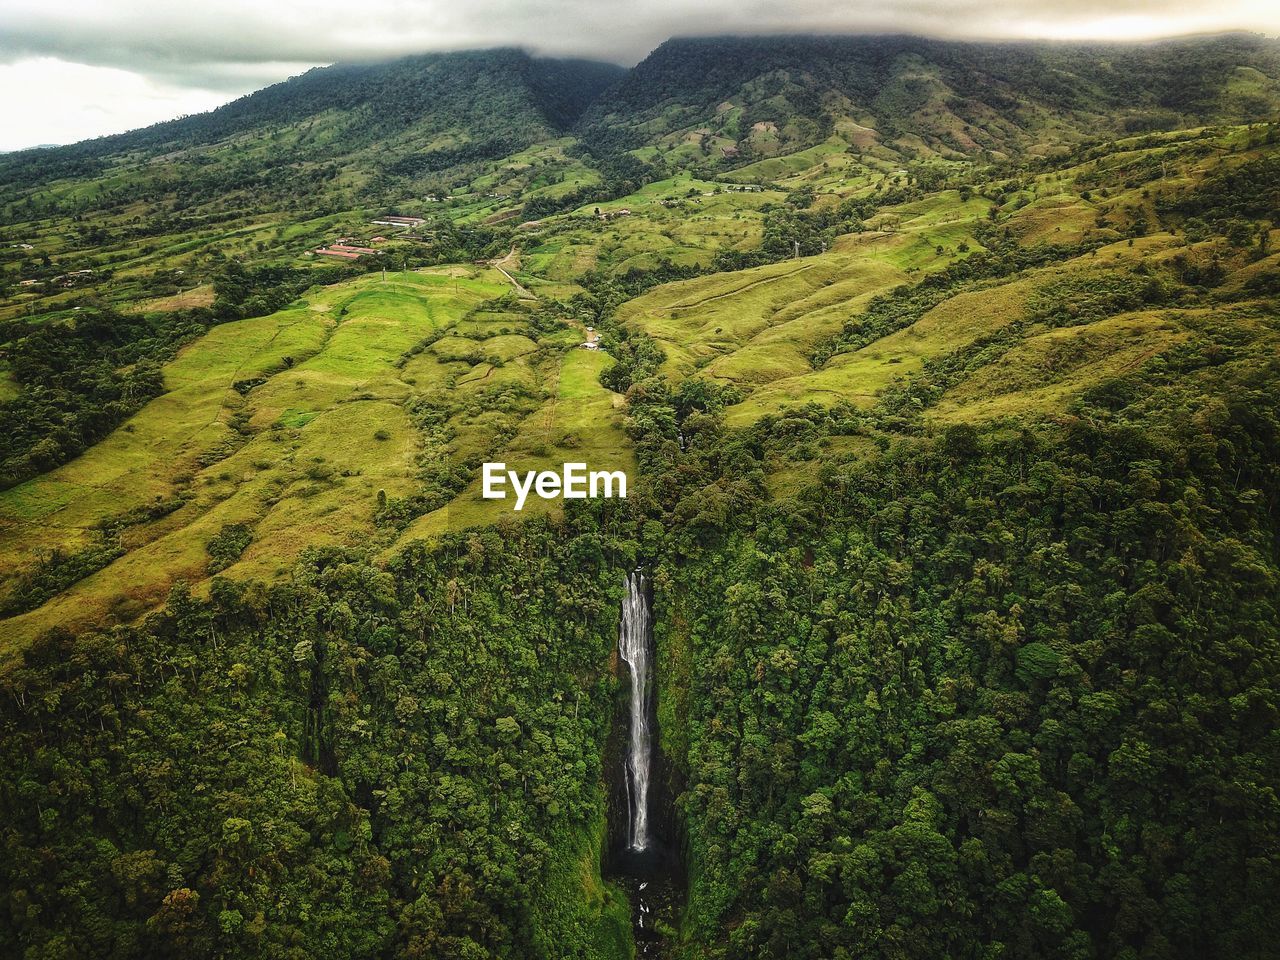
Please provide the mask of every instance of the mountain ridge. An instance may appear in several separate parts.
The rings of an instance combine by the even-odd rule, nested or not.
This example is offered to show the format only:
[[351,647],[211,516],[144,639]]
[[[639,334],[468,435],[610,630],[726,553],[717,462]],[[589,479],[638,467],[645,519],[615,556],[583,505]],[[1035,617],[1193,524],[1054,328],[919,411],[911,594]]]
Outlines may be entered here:
[[[733,149],[755,146],[762,128],[777,142],[759,145],[758,154],[772,155],[814,145],[842,126],[873,127],[882,142],[918,136],[931,151],[965,153],[983,149],[1013,152],[1036,146],[1036,135],[1047,131],[1081,140],[1101,132],[1128,133],[1231,120],[1263,119],[1280,108],[1280,42],[1245,33],[1171,39],[1138,44],[944,41],[897,33],[886,35],[676,38],[666,41],[591,106],[581,126],[627,150],[652,136],[703,130],[703,139],[733,140]],[[1233,74],[1242,69],[1259,72],[1261,90],[1230,97]]]
[[[1048,58],[1048,66],[1075,65],[1120,54],[1124,59],[1093,79],[1112,82],[1111,94],[1134,91],[1131,70],[1140,67],[1165,91],[1155,105],[1164,107],[1171,88],[1185,86],[1190,76],[1184,59],[1177,59],[1164,71],[1143,55],[1171,51],[1183,56],[1197,49],[1223,54],[1208,66],[1221,70],[1232,51],[1245,57],[1235,65],[1269,70],[1274,85],[1280,72],[1280,40],[1253,33],[1233,32],[1125,42],[943,40],[907,33],[826,35],[788,34],[669,37],[632,68],[584,57],[537,57],[516,46],[414,54],[387,60],[352,61],[320,66],[247,94],[212,110],[70,144],[42,145],[4,153],[3,166],[64,153],[87,158],[149,147],[203,145],[243,131],[250,123],[278,120],[280,107],[303,105],[314,114],[330,108],[350,109],[368,104],[373,97],[344,90],[340,81],[378,84],[382,80],[398,80],[412,87],[412,68],[456,65],[466,69],[481,60],[503,58],[496,66],[516,69],[545,100],[546,120],[559,129],[599,130],[610,112],[653,108],[652,73],[674,75],[685,87],[705,94],[699,107],[715,106],[728,91],[723,83],[746,84],[774,70],[796,67],[829,67],[833,55],[856,56],[874,72],[861,81],[885,80],[886,59],[907,55],[988,55],[1000,51],[1018,57],[1008,65],[1023,72],[1014,77],[995,73],[967,79],[1027,87],[1036,57]],[[577,85],[559,89],[554,85],[556,69],[565,72]],[[729,53],[708,66],[704,52],[717,46]],[[1046,88],[1051,95],[1071,92],[1057,83]],[[1050,105],[1069,106],[1069,97],[1065,97]],[[1280,86],[1276,86],[1273,106],[1280,101]],[[765,59],[768,71],[752,65]],[[333,97],[327,104],[315,101],[316,97]]]
[[[542,122],[552,134],[570,127],[590,100],[624,71],[617,65],[577,58],[537,58],[518,48],[506,47],[479,50],[418,54],[386,61],[335,64],[319,67],[253,92],[207,112],[182,117],[130,131],[48,149],[32,148],[0,157],[0,176],[30,183],[46,182],[55,177],[98,173],[107,159],[136,152],[155,157],[170,151],[212,146],[262,127],[272,128],[321,119],[335,109],[353,114],[347,134],[357,138],[377,133],[389,138],[419,122],[436,120],[438,129],[515,130]],[[499,124],[486,122],[494,101],[510,101],[520,111]],[[416,105],[435,101],[435,112],[414,110]],[[512,85],[510,90],[500,89],[504,81]]]

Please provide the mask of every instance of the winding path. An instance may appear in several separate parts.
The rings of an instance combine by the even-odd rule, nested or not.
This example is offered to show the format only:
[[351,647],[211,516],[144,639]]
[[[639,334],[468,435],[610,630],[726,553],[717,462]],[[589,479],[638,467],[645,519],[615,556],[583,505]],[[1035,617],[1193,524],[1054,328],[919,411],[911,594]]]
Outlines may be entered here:
[[514,258],[517,248],[513,245],[509,253],[502,258],[491,261],[491,265],[501,273],[510,283],[520,298],[538,300],[537,296],[517,281],[515,277],[504,268],[502,264]]

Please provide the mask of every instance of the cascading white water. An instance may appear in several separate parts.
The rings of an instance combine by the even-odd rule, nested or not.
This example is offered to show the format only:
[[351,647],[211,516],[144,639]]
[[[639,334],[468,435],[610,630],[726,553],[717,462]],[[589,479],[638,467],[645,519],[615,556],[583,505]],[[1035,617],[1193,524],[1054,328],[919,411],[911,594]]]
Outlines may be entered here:
[[625,762],[628,809],[628,849],[634,852],[644,852],[650,844],[648,799],[651,761],[651,617],[646,576],[636,570],[627,577],[619,634],[619,652],[629,671],[630,689],[628,740]]

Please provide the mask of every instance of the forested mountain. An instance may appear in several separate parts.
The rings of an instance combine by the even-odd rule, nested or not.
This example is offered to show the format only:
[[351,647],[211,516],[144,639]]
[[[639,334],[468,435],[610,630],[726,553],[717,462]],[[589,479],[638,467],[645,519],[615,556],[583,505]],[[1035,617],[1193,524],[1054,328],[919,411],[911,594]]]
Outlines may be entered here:
[[657,142],[673,148],[693,130],[718,160],[728,146],[734,160],[789,152],[818,144],[834,133],[855,137],[865,145],[901,146],[946,154],[1045,152],[1104,133],[1117,134],[1255,119],[1273,114],[1280,104],[1280,44],[1260,37],[1241,35],[1132,45],[965,43],[909,37],[733,37],[671,40],[660,46],[594,105],[584,123],[593,135],[633,147]]
[[[377,169],[402,158],[407,150],[424,155],[438,168],[468,159],[501,157],[572,127],[589,103],[624,72],[619,66],[591,61],[537,59],[515,48],[484,51],[420,55],[384,63],[342,64],[319,68],[254,93],[212,111],[129,132],[64,147],[11,154],[0,160],[0,181],[9,187],[45,183],[62,176],[91,176],[108,168],[113,160],[146,158],[223,144],[231,151],[243,151],[249,142],[269,136],[275,149],[258,154],[257,163],[263,167],[306,161],[342,161],[375,145],[380,155],[366,158]],[[204,150],[198,152],[199,163],[237,161],[236,155]]]
[[[673,39],[632,71],[498,50],[320,69],[209,114],[0,163],[0,955],[33,960],[90,957],[682,960],[1176,960],[1276,958],[1280,832],[1280,45],[1251,36],[1137,45],[969,44],[896,37]],[[629,474],[627,499],[495,501],[482,496],[481,465],[500,461],[522,472],[580,462]],[[627,846],[636,809],[652,814],[653,848]],[[641,742],[650,799],[632,803]]]
[[[362,162],[385,170],[412,151],[419,169],[440,170],[468,160],[499,158],[543,137],[579,127],[596,149],[656,145],[670,151],[692,134],[705,155],[731,164],[817,145],[835,132],[878,144],[956,153],[1041,151],[1095,136],[1259,119],[1280,105],[1280,45],[1249,35],[1126,45],[1071,45],[966,43],[910,37],[732,37],[668,40],[631,71],[594,61],[538,59],[516,49],[422,55],[378,64],[343,64],[316,69],[203,114],[78,144],[6,155],[0,162],[0,182],[10,187],[47,183],[61,176],[94,176],[116,159],[150,157],[231,141],[242,151],[246,143],[269,135],[277,152],[257,161],[271,167],[288,146],[290,163],[360,156]],[[231,158],[201,150],[201,164]]]

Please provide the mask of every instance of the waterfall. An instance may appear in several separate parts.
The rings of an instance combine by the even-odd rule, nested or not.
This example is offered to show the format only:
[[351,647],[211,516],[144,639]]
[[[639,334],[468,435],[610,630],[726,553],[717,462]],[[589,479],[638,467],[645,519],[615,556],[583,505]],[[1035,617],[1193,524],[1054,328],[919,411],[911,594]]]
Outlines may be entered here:
[[683,876],[672,834],[674,819],[657,731],[657,670],[653,623],[651,580],[638,569],[627,576],[618,632],[618,672],[625,675],[626,688],[619,700],[609,750],[609,864],[615,881],[626,891],[630,903],[636,960],[654,960],[671,955],[670,931],[678,925],[683,894]]
[[651,725],[652,703],[652,627],[647,577],[638,570],[628,575],[619,631],[619,652],[628,669],[630,686],[628,736],[625,760],[625,779],[628,808],[627,848],[633,852],[644,852],[650,845],[649,812],[649,791],[652,744]]

